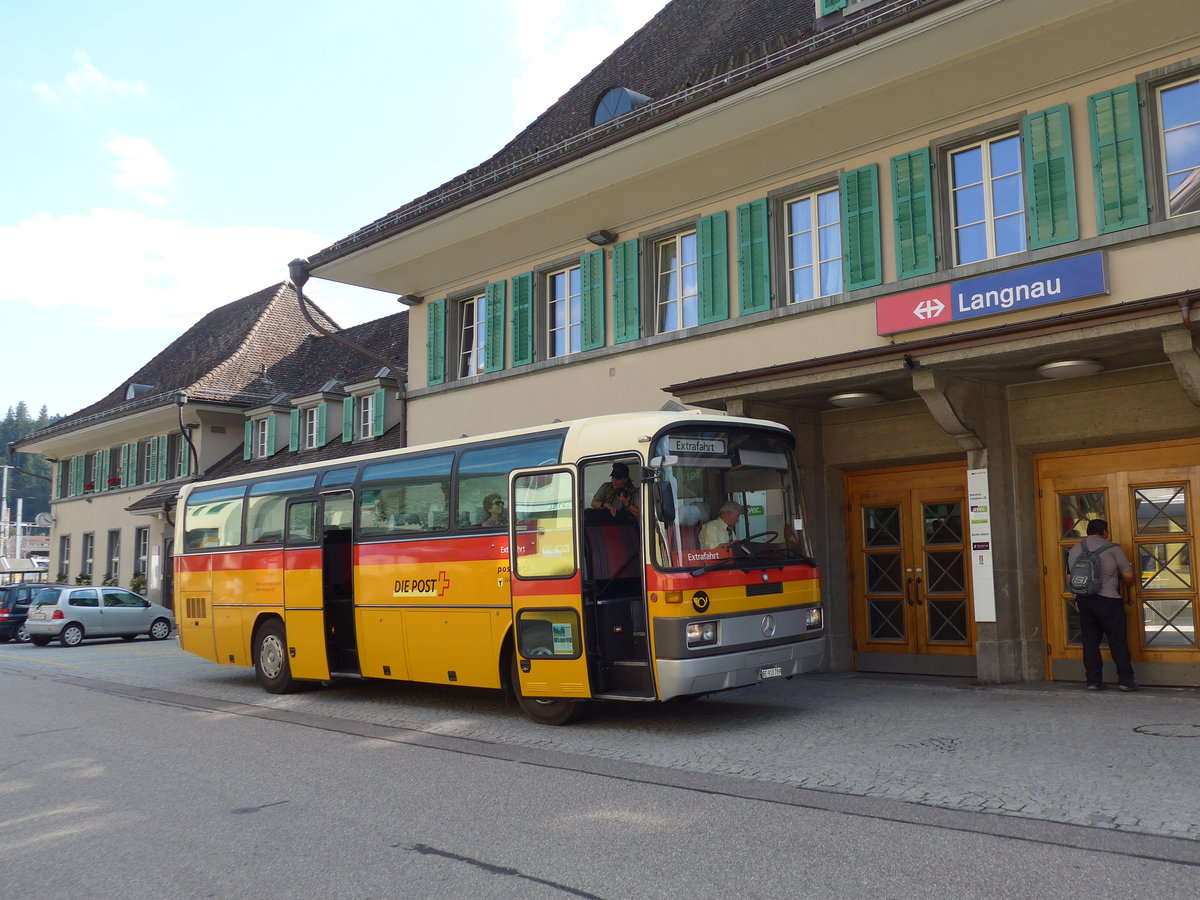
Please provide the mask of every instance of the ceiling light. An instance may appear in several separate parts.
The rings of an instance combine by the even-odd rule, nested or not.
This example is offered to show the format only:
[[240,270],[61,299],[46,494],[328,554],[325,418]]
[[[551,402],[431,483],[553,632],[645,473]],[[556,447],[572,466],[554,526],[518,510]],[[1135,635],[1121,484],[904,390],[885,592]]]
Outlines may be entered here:
[[833,395],[828,398],[829,402],[836,406],[846,408],[857,408],[878,405],[884,401],[883,396],[875,392],[867,391],[858,391],[856,392],[846,392]]
[[1053,379],[1067,379],[1093,375],[1103,370],[1103,366],[1100,362],[1090,359],[1069,359],[1049,362],[1040,366],[1036,369],[1037,374],[1044,378]]
[[604,246],[612,243],[616,241],[617,235],[605,229],[602,229],[587,235],[587,240],[592,243],[598,246]]

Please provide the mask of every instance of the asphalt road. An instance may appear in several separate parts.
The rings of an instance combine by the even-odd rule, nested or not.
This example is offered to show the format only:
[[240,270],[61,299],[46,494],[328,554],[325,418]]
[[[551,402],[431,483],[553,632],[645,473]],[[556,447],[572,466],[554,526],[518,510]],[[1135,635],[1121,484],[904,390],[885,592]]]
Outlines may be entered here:
[[[259,693],[244,670],[210,666],[164,644],[139,641],[65,649],[0,646],[0,894],[6,898],[103,897],[819,897],[1194,897],[1200,873],[1200,842],[1179,838],[804,787],[749,773],[711,772],[715,754],[733,769],[761,745],[777,746],[779,728],[796,730],[797,715],[824,722],[810,696],[827,696],[832,680],[798,680],[762,701],[703,701],[687,705],[605,708],[581,727],[553,730],[526,722],[496,694],[357,683],[281,698]],[[963,692],[906,683],[930,699],[907,707],[908,718]],[[702,765],[663,765],[627,758],[636,743],[651,744],[639,754],[706,762]],[[886,683],[864,694],[887,706],[895,699]],[[858,756],[851,731],[827,735]],[[466,735],[489,730],[511,733],[512,739]],[[1196,800],[1193,780],[1174,785]]]

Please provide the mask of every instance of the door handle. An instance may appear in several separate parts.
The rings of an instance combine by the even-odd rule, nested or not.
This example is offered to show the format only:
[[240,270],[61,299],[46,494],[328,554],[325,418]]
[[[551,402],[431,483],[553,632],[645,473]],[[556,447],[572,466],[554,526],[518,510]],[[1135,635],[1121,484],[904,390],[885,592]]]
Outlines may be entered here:
[[924,605],[924,599],[921,592],[922,578],[918,576],[915,582],[915,589],[914,593],[915,597],[915,605],[919,606]]
[[904,594],[906,605],[913,606],[914,602],[912,598],[912,590],[914,582],[913,577],[909,576],[906,581]]

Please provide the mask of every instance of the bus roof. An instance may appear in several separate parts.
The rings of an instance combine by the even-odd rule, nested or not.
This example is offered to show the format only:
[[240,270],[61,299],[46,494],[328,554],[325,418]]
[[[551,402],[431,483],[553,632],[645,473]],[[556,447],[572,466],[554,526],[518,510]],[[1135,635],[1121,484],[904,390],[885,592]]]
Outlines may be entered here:
[[740,425],[773,429],[790,436],[787,427],[772,421],[732,416],[701,410],[631,412],[582,418],[486,434],[465,436],[455,439],[300,463],[266,470],[192,482],[180,488],[179,503],[186,503],[186,495],[197,488],[251,481],[294,473],[390,458],[400,454],[415,453],[487,443],[516,437],[565,432],[563,460],[571,463],[585,456],[627,449],[646,442],[656,434],[675,423],[685,426],[706,423],[716,426]]

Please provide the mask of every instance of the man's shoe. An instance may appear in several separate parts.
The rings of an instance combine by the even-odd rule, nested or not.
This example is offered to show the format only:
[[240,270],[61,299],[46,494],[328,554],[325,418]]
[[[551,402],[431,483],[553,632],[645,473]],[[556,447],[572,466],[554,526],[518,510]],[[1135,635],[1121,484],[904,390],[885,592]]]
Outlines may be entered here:
[[[1093,683],[1086,686],[1086,690],[1090,692],[1096,692],[1104,690],[1104,685],[1097,683]],[[1126,689],[1123,685],[1121,689]]]
[[1118,685],[1119,690],[1125,692],[1135,692],[1139,690],[1138,686],[1133,682],[1126,684],[1122,684]]

